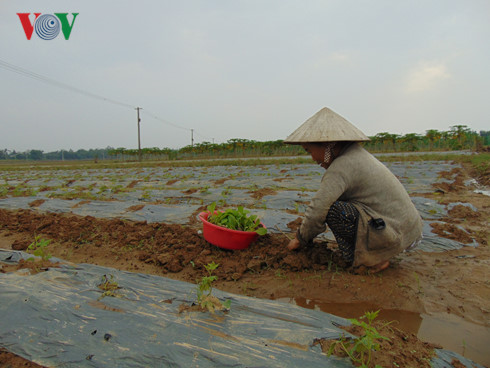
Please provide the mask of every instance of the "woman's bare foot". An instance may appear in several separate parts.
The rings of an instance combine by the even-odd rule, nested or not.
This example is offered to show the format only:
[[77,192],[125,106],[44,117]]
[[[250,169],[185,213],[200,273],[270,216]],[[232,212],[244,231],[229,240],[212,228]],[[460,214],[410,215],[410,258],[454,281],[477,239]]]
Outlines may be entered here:
[[385,261],[377,264],[375,266],[369,267],[368,272],[371,273],[377,273],[382,271],[389,267],[390,262],[389,261]]
[[384,261],[377,264],[373,266],[369,266],[361,265],[350,269],[354,274],[363,275],[367,275],[377,273],[382,271],[389,267],[390,264],[389,259],[388,261]]

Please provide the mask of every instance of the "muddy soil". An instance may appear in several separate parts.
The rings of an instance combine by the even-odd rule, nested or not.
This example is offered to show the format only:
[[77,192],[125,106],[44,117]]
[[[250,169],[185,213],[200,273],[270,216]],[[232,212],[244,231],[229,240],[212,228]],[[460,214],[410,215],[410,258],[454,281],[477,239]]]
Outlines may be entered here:
[[[442,203],[466,202],[476,206],[478,213],[464,207],[454,207],[442,228],[437,228],[438,235],[465,242],[467,234],[460,234],[454,224],[458,224],[467,230],[479,245],[440,253],[416,251],[403,253],[393,259],[389,268],[377,274],[346,269],[340,260],[335,243],[314,243],[311,248],[293,252],[286,250],[288,240],[285,234],[269,234],[261,237],[247,249],[240,251],[231,251],[218,248],[206,242],[200,233],[202,225],[196,221],[196,215],[202,208],[190,217],[187,226],[158,223],[137,222],[118,219],[99,219],[72,215],[41,212],[33,206],[31,210],[0,210],[0,247],[6,249],[26,250],[36,234],[53,241],[48,248],[50,255],[76,263],[90,263],[134,272],[154,274],[193,283],[205,273],[204,266],[213,261],[220,264],[215,274],[219,277],[215,287],[225,291],[261,298],[294,300],[298,303],[325,305],[339,303],[369,305],[382,310],[395,310],[427,315],[444,313],[457,316],[476,325],[490,327],[490,255],[488,225],[490,214],[490,197],[474,193],[461,185],[459,179],[454,187],[450,185],[423,196],[435,199]],[[297,220],[289,224],[293,234],[301,220]],[[400,355],[407,346],[400,344]],[[24,367],[38,367],[25,362]],[[11,271],[3,265],[3,272]],[[481,360],[480,364],[489,364]]]
[[0,367],[13,368],[43,368],[43,366],[37,364],[29,361],[23,358],[10,353],[4,349],[0,348]]
[[[369,362],[368,367],[391,367],[389,366],[403,367],[431,368],[430,360],[435,357],[435,349],[442,348],[438,345],[421,341],[413,334],[407,333],[395,327],[389,322],[375,320],[371,323],[368,321],[361,320],[360,323],[366,323],[369,327],[364,327],[355,324],[343,327],[349,333],[357,337],[361,337],[366,336],[366,331],[372,328],[372,333],[382,336],[375,340]],[[323,352],[328,355],[332,354],[341,357],[348,357],[350,353],[356,359],[366,362],[369,359],[357,352],[353,352],[356,341],[351,338],[344,341],[321,339],[317,339],[313,344],[320,344]],[[404,346],[401,350],[399,347],[400,344]],[[455,362],[451,362],[456,368]],[[368,340],[366,346],[370,345]]]

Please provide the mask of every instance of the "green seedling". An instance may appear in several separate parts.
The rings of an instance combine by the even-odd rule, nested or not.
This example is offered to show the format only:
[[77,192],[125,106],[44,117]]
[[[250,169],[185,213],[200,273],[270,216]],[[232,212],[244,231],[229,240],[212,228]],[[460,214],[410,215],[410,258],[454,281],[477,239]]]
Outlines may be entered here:
[[212,262],[204,266],[208,274],[207,276],[203,276],[197,286],[197,302],[202,309],[206,309],[213,314],[216,310],[229,309],[231,304],[231,300],[221,303],[218,298],[212,295],[212,284],[217,280],[217,276],[213,275],[213,271],[220,265]]
[[98,288],[104,291],[103,294],[97,299],[99,300],[107,296],[116,297],[119,295],[115,292],[120,288],[118,284],[115,280],[113,275],[111,273],[108,278],[107,275],[103,275],[101,281],[101,282],[98,286]]
[[[359,337],[353,339],[343,336],[338,340],[334,341],[331,345],[327,353],[327,356],[331,356],[337,346],[339,346],[357,366],[358,363],[361,368],[367,368],[371,360],[372,352],[380,350],[379,340],[388,340],[390,339],[381,335],[372,324],[373,320],[379,315],[379,310],[375,312],[366,312],[359,320],[355,319],[350,319],[351,323],[362,328],[364,333]],[[364,318],[368,322],[362,321]],[[379,367],[377,364],[375,368]],[[385,326],[389,324],[389,321]]]
[[242,205],[235,209],[227,209],[226,211],[222,212],[215,211],[216,207],[216,203],[214,202],[206,208],[209,214],[208,221],[216,225],[228,228],[228,229],[244,231],[255,231],[258,235],[263,235],[267,234],[267,230],[261,223],[259,218],[255,215],[248,215],[249,211],[245,210]]
[[212,274],[215,269],[220,265],[215,263],[214,264],[214,260],[213,262],[208,264],[204,266],[207,272],[208,272],[208,276],[203,276],[198,284],[198,288],[197,293],[198,302],[201,303],[203,296],[207,295],[211,295],[212,291],[212,283],[217,280],[217,276],[213,275]]
[[7,185],[3,185],[1,186],[0,187],[0,197],[6,196],[8,192],[8,188]]
[[36,256],[40,257],[44,261],[48,260],[52,257],[51,254],[47,253],[46,248],[51,242],[51,240],[44,239],[39,235],[35,237],[34,242],[33,242],[29,245],[28,250],[31,250],[33,255]]
[[16,186],[11,193],[12,196],[17,197],[23,197],[34,196],[36,195],[38,191],[34,190],[35,189],[25,187],[23,184],[19,184],[21,185]]
[[203,194],[207,194],[212,193],[209,190],[209,185],[206,185],[200,189],[200,193]]
[[100,190],[96,193],[98,194],[102,194],[109,189],[106,185],[102,185],[99,189]]
[[300,208],[298,203],[296,201],[294,205],[295,205],[295,212],[298,213],[300,212],[299,209]]

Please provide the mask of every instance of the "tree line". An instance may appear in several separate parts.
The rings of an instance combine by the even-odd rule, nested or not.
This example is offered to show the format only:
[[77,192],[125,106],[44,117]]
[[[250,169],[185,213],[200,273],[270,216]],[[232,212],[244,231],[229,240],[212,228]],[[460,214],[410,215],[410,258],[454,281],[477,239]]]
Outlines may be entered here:
[[470,149],[475,150],[479,150],[484,146],[490,145],[490,131],[481,131],[478,133],[472,131],[465,125],[454,125],[447,131],[440,131],[432,129],[426,130],[425,135],[410,133],[403,135],[393,134],[386,132],[382,132],[370,137],[370,141],[365,143],[366,149],[375,152],[422,151],[431,151],[438,150],[442,151]]
[[114,148],[108,147],[104,149],[88,149],[90,150],[80,149],[74,152],[72,149],[68,150],[61,150],[45,153],[41,150],[36,149],[28,150],[21,152],[6,149],[0,150],[0,160],[76,160],[83,160],[106,159],[110,157],[109,152]]
[[[10,151],[6,149],[0,151],[0,160],[98,160],[113,159],[126,161],[139,159],[146,160],[170,160],[196,158],[215,158],[288,155],[292,156],[306,154],[301,146],[283,144],[283,140],[261,141],[233,138],[224,143],[219,143],[204,142],[186,146],[178,149],[151,147],[153,148],[132,149],[107,147],[103,149],[62,150],[45,153],[41,150],[32,149],[22,152]],[[425,134],[410,133],[403,135],[394,134],[387,132],[382,132],[370,137],[370,141],[363,143],[364,147],[371,152],[384,152],[443,151],[468,149],[475,150],[480,150],[484,147],[490,145],[490,131],[481,131],[477,133],[471,130],[465,125],[454,125],[448,131],[426,130]]]

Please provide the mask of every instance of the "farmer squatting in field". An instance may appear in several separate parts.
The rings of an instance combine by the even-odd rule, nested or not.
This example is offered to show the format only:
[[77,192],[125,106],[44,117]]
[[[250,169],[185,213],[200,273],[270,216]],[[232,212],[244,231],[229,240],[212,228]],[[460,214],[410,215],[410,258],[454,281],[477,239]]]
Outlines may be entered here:
[[322,178],[320,187],[309,206],[301,226],[298,230],[295,238],[287,246],[291,250],[306,246],[318,235],[326,230],[326,224],[332,230],[342,255],[346,262],[354,267],[365,266],[370,267],[370,272],[378,272],[388,267],[390,258],[401,252],[418,244],[422,237],[422,223],[421,218],[404,187],[392,172],[358,143],[370,139],[344,118],[327,108],[323,108],[292,133],[284,142],[288,144],[300,144],[326,171]]

